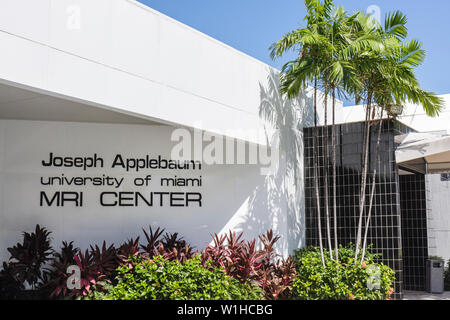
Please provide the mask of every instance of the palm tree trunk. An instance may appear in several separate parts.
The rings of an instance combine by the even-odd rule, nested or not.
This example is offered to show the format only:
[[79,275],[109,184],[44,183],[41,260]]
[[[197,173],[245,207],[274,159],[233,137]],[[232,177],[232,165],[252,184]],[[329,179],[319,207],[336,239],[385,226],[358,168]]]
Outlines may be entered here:
[[317,113],[317,78],[315,78],[314,83],[314,134],[313,141],[314,163],[314,179],[315,193],[317,204],[317,221],[319,244],[321,254],[321,258],[323,267],[325,267],[325,263],[323,247],[322,240],[321,215],[320,198],[318,178],[318,147],[319,143],[318,138]]
[[377,167],[379,163],[380,159],[379,158],[379,149],[381,138],[382,126],[383,120],[382,115],[383,117],[382,109],[379,124],[377,140],[375,156],[374,172],[373,173],[371,191],[368,211],[366,224],[365,227],[365,231],[362,251],[361,255],[361,262],[363,262],[367,245],[368,228],[369,228],[372,210],[373,201],[376,185],[376,181]]
[[367,99],[366,122],[365,135],[363,145],[363,152],[364,156],[361,177],[361,188],[360,193],[359,214],[357,234],[356,240],[355,257],[355,263],[357,262],[358,256],[360,250],[362,234],[362,223],[364,211],[366,196],[366,185],[367,175],[368,163],[370,144],[370,117],[371,105],[372,97],[370,92]]
[[332,151],[333,155],[332,156],[333,178],[333,213],[334,231],[334,235],[335,257],[336,261],[339,261],[338,252],[338,243],[337,220],[337,188],[336,183],[337,185],[336,178],[337,174],[336,161],[336,135],[335,112],[335,88],[333,88],[332,105]]
[[325,91],[324,100],[324,123],[322,135],[322,142],[324,150],[323,155],[324,153],[324,193],[326,222],[327,234],[327,238],[330,258],[333,259],[333,252],[331,238],[330,218],[329,213],[329,194],[328,171],[328,127],[328,95],[327,84],[325,81],[325,87],[326,87]]

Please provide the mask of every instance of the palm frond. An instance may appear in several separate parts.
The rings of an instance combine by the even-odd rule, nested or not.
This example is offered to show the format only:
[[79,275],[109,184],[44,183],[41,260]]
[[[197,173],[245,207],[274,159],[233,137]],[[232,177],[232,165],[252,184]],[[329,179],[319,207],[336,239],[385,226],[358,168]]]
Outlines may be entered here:
[[407,16],[400,12],[401,11],[397,11],[395,12],[386,14],[385,20],[384,31],[386,34],[395,36],[396,37],[401,40],[406,38],[408,34],[408,30],[406,26],[407,20]]
[[414,67],[420,66],[424,62],[426,54],[422,47],[422,43],[416,40],[412,40],[408,43],[404,43],[401,47],[400,51],[401,57],[398,62],[400,64],[405,64],[409,66]]

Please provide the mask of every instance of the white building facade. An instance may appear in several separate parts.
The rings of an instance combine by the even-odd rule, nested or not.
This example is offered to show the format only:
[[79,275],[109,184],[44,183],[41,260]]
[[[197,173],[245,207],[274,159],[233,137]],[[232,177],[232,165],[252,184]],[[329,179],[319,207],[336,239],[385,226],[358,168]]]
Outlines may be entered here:
[[[211,234],[242,230],[246,238],[254,238],[270,229],[281,236],[277,250],[284,257],[305,245],[303,142],[303,128],[312,126],[312,93],[307,90],[298,100],[281,99],[277,87],[278,71],[269,66],[133,0],[5,0],[0,2],[0,123],[0,261],[8,258],[7,248],[20,240],[22,231],[31,231],[37,223],[51,231],[55,248],[65,239],[82,248],[105,241],[117,244],[140,234],[142,228],[161,226],[170,232],[178,232],[195,247],[201,248],[211,240]],[[448,217],[449,185],[438,176],[427,176],[427,194],[429,253],[449,258],[450,221]],[[428,119],[418,106],[409,106],[400,121],[419,131],[450,130],[450,96],[444,96],[447,108],[438,119]],[[357,106],[345,108],[339,100],[337,116],[340,123],[364,120]],[[192,146],[190,155],[183,154],[183,163],[173,158],[182,143]]]
[[[248,239],[272,229],[281,236],[277,249],[283,257],[304,245],[303,202],[302,127],[311,123],[311,93],[295,101],[281,100],[277,90],[277,70],[133,0],[7,0],[0,3],[0,103],[0,260],[8,259],[7,248],[20,240],[21,234],[39,224],[52,231],[53,244],[56,248],[63,240],[73,241],[82,248],[104,241],[118,244],[141,233],[141,229],[160,226],[171,232],[178,232],[189,242],[200,249],[211,240],[211,234],[230,231],[242,231]],[[200,154],[192,152],[190,160],[203,161],[201,169],[165,168],[160,162],[166,163],[183,138],[175,132],[181,129],[191,133],[192,143],[202,142]],[[267,174],[268,162],[260,158],[273,153],[281,156],[274,172]],[[139,163],[137,170],[116,162],[118,155],[125,164]],[[263,115],[280,114],[271,122]],[[258,157],[251,156],[251,150],[258,150]],[[237,159],[243,149],[244,159]],[[146,168],[139,166],[147,159]]]

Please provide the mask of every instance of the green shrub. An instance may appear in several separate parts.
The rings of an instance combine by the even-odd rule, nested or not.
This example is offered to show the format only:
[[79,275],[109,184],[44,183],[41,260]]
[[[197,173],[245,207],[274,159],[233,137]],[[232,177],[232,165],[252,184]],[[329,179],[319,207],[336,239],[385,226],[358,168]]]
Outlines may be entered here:
[[375,262],[378,256],[367,252],[365,255],[365,263],[354,263],[355,249],[351,247],[339,247],[339,262],[332,260],[326,250],[324,250],[326,268],[323,267],[319,248],[312,247],[296,252],[294,259],[296,264],[298,274],[293,284],[293,299],[312,300],[383,300],[388,299],[393,292],[392,286],[394,279],[394,273],[392,269],[380,263]]
[[444,290],[446,291],[450,291],[450,260],[448,260],[447,265],[444,272]]
[[203,268],[199,256],[182,263],[175,261],[168,261],[161,257],[156,257],[152,260],[135,258],[132,263],[118,267],[118,283],[114,286],[106,286],[107,291],[103,293],[97,292],[91,295],[90,299],[103,300],[255,300],[263,298],[263,293],[258,287],[248,284],[242,284],[237,280],[226,275],[222,268]]

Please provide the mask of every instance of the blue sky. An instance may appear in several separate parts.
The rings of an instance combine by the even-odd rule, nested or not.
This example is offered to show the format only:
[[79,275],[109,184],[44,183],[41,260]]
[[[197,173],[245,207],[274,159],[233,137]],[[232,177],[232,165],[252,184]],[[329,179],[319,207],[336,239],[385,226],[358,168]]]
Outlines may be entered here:
[[[274,61],[270,60],[268,48],[270,44],[282,37],[283,34],[302,25],[305,12],[303,0],[138,0],[141,2],[165,14],[225,43],[278,69],[288,60],[290,56]],[[450,93],[450,82],[448,78],[450,74],[449,52],[450,48],[450,1],[443,0],[335,0],[335,5],[343,5],[348,11],[365,10],[374,5],[380,9],[382,19],[387,12],[399,10],[406,14],[408,18],[408,26],[411,38],[416,38],[424,43],[424,48],[427,52],[427,58],[423,66],[417,69],[417,74],[423,88],[441,94]]]

